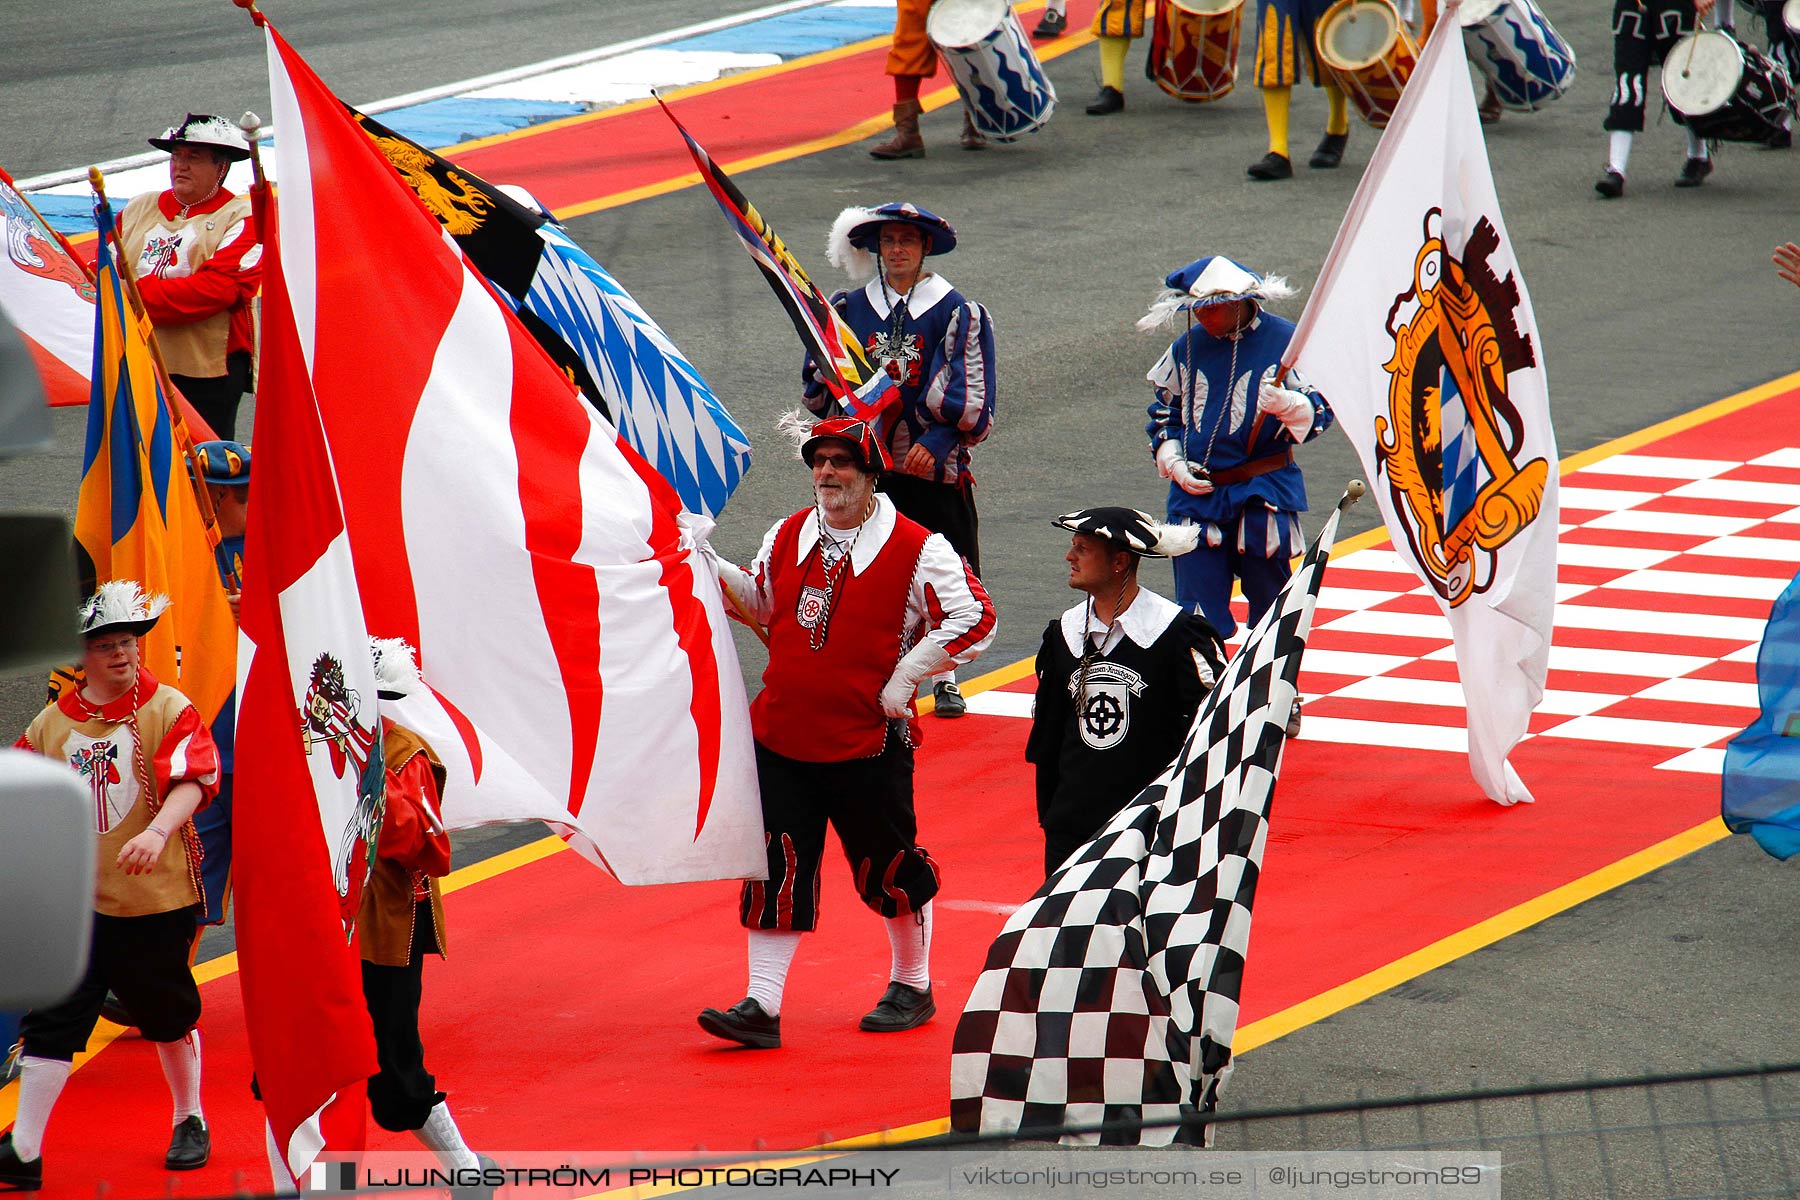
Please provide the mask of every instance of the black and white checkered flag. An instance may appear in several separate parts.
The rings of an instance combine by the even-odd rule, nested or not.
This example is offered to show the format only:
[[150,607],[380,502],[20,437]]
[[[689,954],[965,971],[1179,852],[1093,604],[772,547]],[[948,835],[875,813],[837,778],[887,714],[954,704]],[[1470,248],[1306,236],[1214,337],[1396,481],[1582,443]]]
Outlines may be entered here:
[[[1033,898],[1013,914],[993,944],[955,1032],[951,1072],[952,1128],[1117,1145],[1199,1140],[1197,1129],[1138,1129],[1135,1124],[1211,1113],[1229,1073],[1254,892],[1266,843],[1269,807],[1321,578],[1337,529],[1341,503],[1278,598],[1246,640],[1199,712],[1176,762],[1048,879]],[[1103,1133],[1058,1135],[1062,1126],[1122,1123]]]

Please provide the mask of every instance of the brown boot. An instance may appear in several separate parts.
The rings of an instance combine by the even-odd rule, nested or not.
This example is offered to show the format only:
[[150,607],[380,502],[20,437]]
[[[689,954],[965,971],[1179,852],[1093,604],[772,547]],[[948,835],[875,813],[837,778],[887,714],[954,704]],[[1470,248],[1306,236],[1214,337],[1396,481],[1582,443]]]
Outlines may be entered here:
[[894,138],[870,148],[870,157],[880,160],[891,160],[911,158],[921,158],[925,156],[925,145],[919,131],[919,118],[922,112],[922,107],[917,100],[897,102],[893,110],[895,129]]
[[964,150],[974,151],[985,150],[988,146],[988,141],[975,126],[970,112],[965,105],[963,112],[963,130],[961,136],[961,145]]

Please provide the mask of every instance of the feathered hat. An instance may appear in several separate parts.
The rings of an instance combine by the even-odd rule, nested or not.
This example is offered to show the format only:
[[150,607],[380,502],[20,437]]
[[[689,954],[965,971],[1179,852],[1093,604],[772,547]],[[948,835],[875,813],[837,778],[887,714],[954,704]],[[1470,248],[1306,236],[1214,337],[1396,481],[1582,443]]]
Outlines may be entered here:
[[1093,507],[1053,518],[1053,525],[1066,530],[1099,538],[1118,549],[1127,551],[1140,557],[1171,557],[1184,554],[1196,548],[1201,526],[1162,524],[1141,510],[1122,507]]
[[925,256],[949,253],[957,245],[957,233],[948,221],[910,203],[891,202],[872,209],[853,207],[843,210],[835,221],[828,237],[827,258],[834,265],[846,271],[854,283],[874,278],[881,226],[891,223],[908,224],[920,230],[926,241]]
[[379,699],[399,700],[416,691],[423,683],[413,647],[403,639],[370,637],[370,648]]
[[172,152],[177,145],[192,145],[203,146],[221,153],[231,162],[249,159],[250,151],[240,128],[217,115],[189,113],[181,123],[165,131],[161,136],[148,139],[150,145],[160,150]]
[[170,604],[168,597],[161,595],[147,595],[136,580],[117,580],[104,583],[77,609],[80,631],[84,637],[93,638],[111,632],[122,630],[140,638],[151,629]]
[[1177,313],[1226,302],[1248,300],[1259,306],[1292,297],[1297,292],[1283,276],[1263,276],[1221,254],[1197,260],[1168,274],[1164,281],[1164,289],[1152,303],[1146,315],[1137,322],[1137,329],[1147,332],[1159,326],[1172,323]]

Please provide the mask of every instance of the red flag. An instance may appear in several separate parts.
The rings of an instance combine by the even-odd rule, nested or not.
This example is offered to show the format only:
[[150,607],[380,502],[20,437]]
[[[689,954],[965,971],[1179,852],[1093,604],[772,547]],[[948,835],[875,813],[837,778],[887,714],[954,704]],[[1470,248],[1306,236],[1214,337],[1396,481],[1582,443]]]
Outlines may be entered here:
[[245,554],[257,567],[247,575],[241,601],[242,632],[253,649],[238,711],[238,804],[233,823],[239,974],[253,1059],[270,1124],[295,1176],[300,1178],[321,1149],[360,1150],[364,1128],[361,1083],[378,1068],[357,951],[347,936],[345,915],[360,897],[360,871],[371,846],[369,780],[379,789],[381,764],[376,689],[338,490],[287,295],[275,227],[268,223],[262,358],[255,433],[259,473],[281,483],[261,490],[249,516]]
[[415,644],[434,712],[401,718],[430,741],[449,771],[443,810],[451,827],[535,817],[552,823],[578,849],[628,883],[747,877],[765,861],[747,706],[717,580],[697,548],[711,523],[684,513],[674,492],[574,390],[327,87],[272,28],[267,33],[276,140],[280,276],[265,283],[265,302],[292,313],[295,338],[263,345],[266,377],[310,387],[336,482],[368,630]]

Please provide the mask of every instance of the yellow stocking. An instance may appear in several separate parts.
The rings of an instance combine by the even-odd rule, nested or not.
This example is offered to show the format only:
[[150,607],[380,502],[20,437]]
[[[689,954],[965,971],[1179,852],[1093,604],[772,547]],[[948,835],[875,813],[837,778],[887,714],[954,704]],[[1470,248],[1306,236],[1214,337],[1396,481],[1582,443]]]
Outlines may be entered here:
[[1098,37],[1101,65],[1102,85],[1123,93],[1124,68],[1132,38],[1124,37],[1103,36]]
[[1328,134],[1343,135],[1348,133],[1349,129],[1346,94],[1336,83],[1326,82],[1325,87],[1328,103],[1328,120],[1326,130]]
[[1269,135],[1269,152],[1289,157],[1289,111],[1292,87],[1278,87],[1265,87],[1261,89]]

